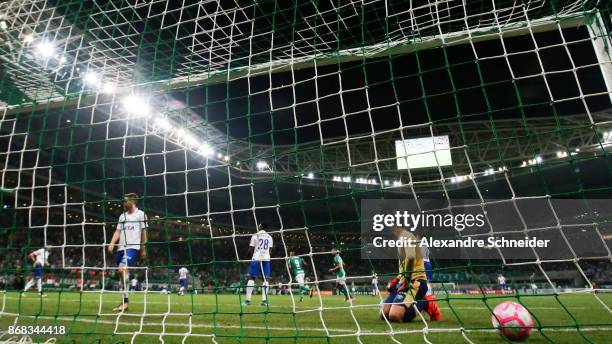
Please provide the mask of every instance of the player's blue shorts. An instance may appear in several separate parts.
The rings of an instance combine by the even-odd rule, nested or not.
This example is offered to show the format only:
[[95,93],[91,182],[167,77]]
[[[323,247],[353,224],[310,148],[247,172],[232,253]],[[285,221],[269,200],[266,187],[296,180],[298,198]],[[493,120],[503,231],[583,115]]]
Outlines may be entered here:
[[43,273],[43,265],[37,264],[36,264],[34,268],[34,277],[37,279],[41,278]]
[[248,274],[253,277],[257,277],[261,275],[265,276],[266,278],[270,276],[270,261],[251,261],[249,266],[249,270]]
[[424,266],[426,274],[427,280],[430,281],[432,280],[433,274],[433,267],[430,261],[424,261]]
[[187,287],[188,283],[188,282],[187,278],[180,278],[179,281],[179,285],[182,287]]
[[115,258],[115,264],[120,265],[128,266],[133,266],[135,263],[139,255],[139,250],[137,249],[127,249],[125,250],[117,251]]

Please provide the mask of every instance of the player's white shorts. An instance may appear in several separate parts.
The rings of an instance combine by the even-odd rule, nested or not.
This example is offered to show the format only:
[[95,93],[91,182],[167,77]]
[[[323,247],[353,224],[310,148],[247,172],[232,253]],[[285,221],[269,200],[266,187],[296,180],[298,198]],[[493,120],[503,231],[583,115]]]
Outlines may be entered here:
[[346,285],[346,276],[340,277],[337,276],[336,279],[336,283],[339,284]]
[[295,276],[295,280],[299,285],[303,285],[305,281],[305,275],[304,273],[300,273]]

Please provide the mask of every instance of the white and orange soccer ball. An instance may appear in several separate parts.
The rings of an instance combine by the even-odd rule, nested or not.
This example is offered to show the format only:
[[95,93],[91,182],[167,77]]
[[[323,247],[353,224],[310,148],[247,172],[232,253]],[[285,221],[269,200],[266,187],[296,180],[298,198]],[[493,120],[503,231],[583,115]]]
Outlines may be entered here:
[[502,334],[509,340],[514,341],[523,341],[528,338],[534,323],[533,319],[527,309],[519,303],[508,301],[496,306],[493,312],[492,319],[492,323],[494,328],[500,329]]

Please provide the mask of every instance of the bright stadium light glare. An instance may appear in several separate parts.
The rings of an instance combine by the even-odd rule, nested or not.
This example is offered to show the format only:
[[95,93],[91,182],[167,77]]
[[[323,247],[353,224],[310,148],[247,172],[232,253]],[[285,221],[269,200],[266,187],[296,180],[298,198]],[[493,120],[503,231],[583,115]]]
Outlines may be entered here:
[[131,116],[142,117],[150,115],[150,112],[148,102],[144,98],[134,95],[129,95],[123,99],[123,107],[127,114]]
[[28,44],[33,42],[34,40],[34,39],[33,35],[29,34],[27,34],[23,36],[23,39],[22,37],[24,43]]
[[269,169],[269,164],[267,162],[263,161],[258,161],[256,164],[256,168],[260,171],[262,171],[268,169]]
[[384,180],[384,184],[385,186],[389,186],[390,184],[389,180]]
[[223,160],[227,162],[228,161],[230,160],[230,157],[227,155],[226,154],[223,158]]
[[46,59],[51,58],[55,53],[55,47],[52,43],[47,41],[39,42],[36,46],[36,50],[38,54],[42,57]]
[[568,156],[566,155],[568,155],[566,151],[557,151],[556,156],[557,154],[557,158],[564,158]]
[[93,87],[98,86],[100,82],[100,77],[96,72],[92,71],[88,71],[84,74],[83,78],[83,82],[87,85]]
[[116,91],[116,86],[114,83],[110,82],[105,82],[103,86],[102,87],[102,93],[107,94],[114,94]]
[[167,131],[171,129],[172,127],[171,123],[164,117],[159,117],[155,119],[154,126],[157,131],[158,130]]
[[185,129],[181,128],[177,133],[177,136],[182,143],[189,148],[190,148],[194,147],[198,145],[198,143],[197,139],[193,136]]
[[310,179],[314,179],[314,173],[310,172],[307,174],[307,178]]
[[198,149],[199,153],[206,157],[210,157],[210,156],[214,155],[214,150],[206,143],[202,143],[199,147]]

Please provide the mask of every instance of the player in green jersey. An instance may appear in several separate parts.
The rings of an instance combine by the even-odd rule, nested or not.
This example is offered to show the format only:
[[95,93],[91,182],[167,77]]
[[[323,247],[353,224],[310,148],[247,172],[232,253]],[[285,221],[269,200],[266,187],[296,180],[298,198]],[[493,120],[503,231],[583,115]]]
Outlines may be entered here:
[[299,286],[300,302],[303,301],[303,297],[307,292],[312,299],[313,294],[313,290],[309,286],[305,284],[305,275],[304,266],[309,265],[300,257],[295,255],[295,253],[293,250],[289,252],[289,256],[288,263],[294,277],[294,284],[296,281]]
[[332,248],[331,253],[333,257],[333,261],[334,267],[330,268],[329,272],[336,272],[336,287],[345,297],[345,301],[353,300],[354,299],[352,295],[350,295],[349,291],[346,285],[346,273],[344,269],[345,265],[336,248]]

